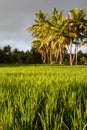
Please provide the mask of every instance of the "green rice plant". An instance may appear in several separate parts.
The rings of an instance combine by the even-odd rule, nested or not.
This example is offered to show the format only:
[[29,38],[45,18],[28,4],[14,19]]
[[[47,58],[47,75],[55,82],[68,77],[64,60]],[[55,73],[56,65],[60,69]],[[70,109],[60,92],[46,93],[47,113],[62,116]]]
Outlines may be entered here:
[[86,66],[71,66],[73,67],[67,66],[42,66],[39,65],[35,66],[24,66],[0,67],[0,125],[0,129],[5,130],[86,130],[87,128],[87,78],[86,74],[87,68]]

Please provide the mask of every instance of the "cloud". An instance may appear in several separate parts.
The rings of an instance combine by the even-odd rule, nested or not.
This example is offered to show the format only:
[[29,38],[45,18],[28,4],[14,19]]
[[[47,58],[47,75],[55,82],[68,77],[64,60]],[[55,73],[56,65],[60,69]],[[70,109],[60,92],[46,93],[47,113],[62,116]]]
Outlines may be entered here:
[[[25,45],[27,50],[26,42],[28,45],[28,42],[32,40],[32,36],[26,32],[26,29],[27,27],[32,25],[35,18],[35,13],[39,11],[41,9],[45,12],[49,14],[51,14],[52,10],[52,8],[56,7],[59,11],[60,10],[64,9],[65,13],[66,13],[71,9],[75,7],[85,7],[83,6],[87,5],[87,0],[81,1],[83,0],[77,0],[73,2],[73,0],[1,0],[0,3],[0,42],[3,43],[6,41],[12,45],[13,47],[17,45],[18,48],[22,48],[22,46],[24,50],[25,46],[24,48]],[[19,44],[21,46],[18,46],[18,42]]]

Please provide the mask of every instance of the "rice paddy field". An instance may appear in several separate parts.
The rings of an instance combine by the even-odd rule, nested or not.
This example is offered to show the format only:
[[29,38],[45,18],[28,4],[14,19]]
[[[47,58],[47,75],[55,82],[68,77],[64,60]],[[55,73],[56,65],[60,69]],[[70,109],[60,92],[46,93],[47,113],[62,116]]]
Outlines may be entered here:
[[47,66],[35,65],[37,66],[31,65],[33,66],[0,66],[0,130],[87,130],[87,67],[85,66],[71,66],[73,67],[67,66]]

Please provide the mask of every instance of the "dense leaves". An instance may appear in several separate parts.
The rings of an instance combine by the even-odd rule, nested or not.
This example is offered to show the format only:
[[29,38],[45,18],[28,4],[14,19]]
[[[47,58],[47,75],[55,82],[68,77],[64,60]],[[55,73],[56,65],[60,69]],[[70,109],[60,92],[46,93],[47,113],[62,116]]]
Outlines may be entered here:
[[[54,8],[51,15],[49,15],[40,10],[37,14],[36,12],[36,19],[34,20],[34,24],[30,27],[27,28],[28,33],[30,30],[34,39],[32,43],[33,45],[41,55],[42,57],[43,63],[50,63],[55,62],[61,64],[62,64],[64,60],[63,57],[63,52],[66,47],[67,47],[70,55],[70,65],[75,64],[77,64],[77,57],[78,47],[83,45],[83,44],[87,43],[86,41],[87,37],[87,13],[85,9],[81,9],[75,8],[71,10],[67,13],[66,17],[63,16],[63,10],[59,11],[55,8]],[[73,46],[74,54],[75,55],[72,55],[72,48]]]
[[[15,49],[12,51],[10,46],[8,45],[9,46],[5,46],[1,49],[0,50],[0,63],[3,64],[39,64],[41,63],[42,65],[42,62],[43,64],[41,55],[33,46],[30,51],[25,51],[27,52],[21,51],[20,51],[17,49]],[[82,51],[78,51],[77,56],[78,54],[78,60],[77,58],[78,64],[84,64],[85,58],[87,58],[87,53],[83,53]],[[67,49],[65,48],[62,53],[63,55],[63,64],[68,65],[69,63],[68,64],[69,60],[69,55]],[[8,49],[4,49],[7,48],[8,48]],[[10,48],[10,51],[9,49]],[[54,62],[53,63],[54,65]]]
[[41,57],[40,53],[39,53],[34,49],[36,48],[31,48],[31,50],[29,51],[23,52],[25,51],[20,51],[17,49],[13,49],[15,50],[11,51],[11,47],[8,45],[9,46],[4,46],[3,49],[0,49],[0,63],[7,63],[5,64],[10,63],[15,64],[13,63],[18,64],[31,64],[38,63],[42,63]]

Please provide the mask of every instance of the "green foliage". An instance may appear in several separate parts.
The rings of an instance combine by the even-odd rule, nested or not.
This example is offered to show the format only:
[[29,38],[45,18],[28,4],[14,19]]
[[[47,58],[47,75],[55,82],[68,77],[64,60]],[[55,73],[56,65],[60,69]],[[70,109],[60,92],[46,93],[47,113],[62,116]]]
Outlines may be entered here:
[[24,66],[0,67],[0,123],[3,127],[4,130],[81,130],[86,129],[87,125],[87,77],[85,72],[87,71],[87,67],[81,66],[74,67],[64,66],[49,66],[45,65],[43,66]]
[[0,49],[0,63],[9,64],[9,63],[14,64],[29,64],[42,63],[41,56],[35,49],[33,46],[30,51],[23,52],[25,51],[20,51],[17,49],[13,49],[15,50],[11,51],[11,47],[9,46],[4,46],[3,49]]
[[[41,54],[43,62],[44,63],[49,63],[56,62],[60,64],[62,64],[64,61],[63,56],[63,52],[66,47],[67,47],[70,55],[69,57],[70,57],[69,61],[70,65],[75,64],[77,64],[77,59],[78,47],[82,46],[82,45],[87,43],[86,41],[87,37],[87,12],[83,9],[75,8],[71,10],[67,13],[66,17],[64,17],[63,12],[63,10],[59,11],[55,8],[53,8],[52,13],[53,14],[49,15],[45,13],[41,10],[37,13],[36,14],[36,19],[34,20],[34,24],[30,27],[27,28],[27,32],[32,32],[33,39],[34,38],[32,43],[40,54]],[[75,53],[73,58],[72,56],[72,45],[73,47],[74,53]],[[74,47],[75,45],[75,49]],[[55,59],[54,57],[55,55]]]

